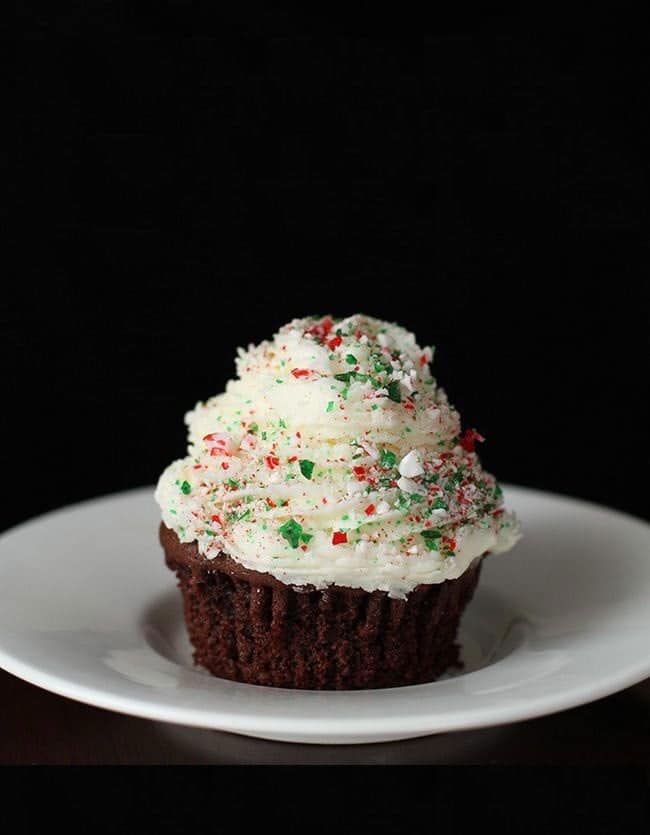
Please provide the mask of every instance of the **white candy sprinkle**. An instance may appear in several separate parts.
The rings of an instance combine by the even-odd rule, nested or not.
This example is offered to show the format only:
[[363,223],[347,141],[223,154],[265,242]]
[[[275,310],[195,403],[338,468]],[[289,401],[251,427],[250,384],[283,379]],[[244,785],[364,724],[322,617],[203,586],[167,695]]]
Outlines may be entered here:
[[382,500],[377,504],[376,509],[376,514],[381,515],[389,511],[390,507],[386,501]]
[[414,380],[409,376],[403,375],[399,382],[402,387],[409,393],[413,392],[415,389]]
[[365,440],[359,443],[361,447],[371,459],[376,460],[379,458],[379,452],[377,447],[372,443]]
[[410,478],[418,476],[424,473],[424,469],[422,465],[422,460],[417,450],[413,449],[404,456],[401,461],[398,468],[400,475]]
[[397,485],[399,489],[405,492],[410,493],[424,494],[427,490],[423,486],[419,485],[408,477],[402,477],[397,481]]

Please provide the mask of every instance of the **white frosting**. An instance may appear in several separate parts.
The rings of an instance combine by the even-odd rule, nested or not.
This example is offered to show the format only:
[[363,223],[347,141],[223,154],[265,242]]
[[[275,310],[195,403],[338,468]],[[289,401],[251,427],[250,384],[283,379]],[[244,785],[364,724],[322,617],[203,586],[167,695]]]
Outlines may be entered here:
[[481,469],[473,444],[480,436],[472,430],[461,433],[460,417],[430,374],[431,349],[417,346],[414,336],[399,326],[358,315],[333,323],[329,317],[293,320],[271,340],[238,352],[238,379],[229,382],[225,391],[188,412],[189,442],[188,456],[171,464],[161,476],[155,493],[165,523],[184,542],[197,541],[200,553],[210,560],[222,550],[248,568],[268,573],[288,584],[321,588],[334,584],[388,592],[390,596],[403,598],[420,583],[437,583],[460,576],[478,555],[510,549],[520,536],[517,520],[501,508],[501,493],[493,477]]

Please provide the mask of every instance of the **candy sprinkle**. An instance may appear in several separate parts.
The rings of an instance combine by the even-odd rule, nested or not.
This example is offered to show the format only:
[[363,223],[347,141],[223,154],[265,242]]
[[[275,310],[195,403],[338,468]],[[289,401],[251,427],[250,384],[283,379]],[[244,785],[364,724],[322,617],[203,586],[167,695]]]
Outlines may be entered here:
[[430,551],[438,551],[438,541],[442,535],[440,531],[436,529],[421,530],[421,535],[424,541],[425,547]]
[[337,531],[333,533],[332,540],[332,544],[335,545],[347,543],[347,533],[343,531]]
[[191,486],[188,481],[183,481],[180,487],[181,491],[184,495],[186,495],[190,494],[191,490]]
[[385,469],[390,469],[395,467],[397,462],[396,454],[391,451],[386,449],[382,449],[380,453],[380,466]]
[[360,465],[357,465],[352,468],[355,476],[357,480],[362,481],[366,479],[366,468]]
[[467,452],[475,452],[475,441],[481,442],[485,440],[483,436],[474,429],[467,429],[460,438],[459,442],[462,448]]
[[398,381],[392,380],[386,387],[388,394],[389,399],[400,404],[401,400],[401,395]]
[[302,458],[299,462],[300,471],[304,477],[310,480],[311,479],[314,467],[314,462]]
[[284,539],[288,541],[292,548],[295,549],[299,547],[301,541],[306,544],[312,539],[312,535],[305,533],[301,525],[295,520],[292,518],[279,527],[278,531]]

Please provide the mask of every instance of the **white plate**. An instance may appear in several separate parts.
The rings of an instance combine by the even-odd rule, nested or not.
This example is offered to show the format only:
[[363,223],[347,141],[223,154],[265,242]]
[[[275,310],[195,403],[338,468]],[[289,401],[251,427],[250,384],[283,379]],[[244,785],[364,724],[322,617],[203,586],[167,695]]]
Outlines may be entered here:
[[385,741],[522,720],[575,706],[615,692],[650,675],[650,526],[639,520],[592,504],[512,486],[506,490],[506,500],[521,516],[526,537],[512,552],[487,559],[475,599],[465,614],[461,634],[466,666],[463,673],[429,684],[373,691],[326,692],[285,690],[246,685],[218,679],[193,666],[174,577],[165,567],[157,539],[158,513],[149,488],[94,500],[55,512],[17,527],[0,537],[0,666],[38,686],[83,702],[142,717],[279,740],[316,743],[345,743]]

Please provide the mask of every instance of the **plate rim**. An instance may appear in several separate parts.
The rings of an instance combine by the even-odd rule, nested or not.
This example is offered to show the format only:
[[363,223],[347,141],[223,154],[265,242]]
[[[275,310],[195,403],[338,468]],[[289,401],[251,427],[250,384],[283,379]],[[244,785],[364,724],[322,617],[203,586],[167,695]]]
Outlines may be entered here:
[[[362,737],[367,734],[396,739],[510,724],[556,713],[599,700],[642,681],[650,675],[650,655],[597,683],[584,682],[515,706],[506,702],[499,707],[492,704],[441,714],[442,722],[436,722],[436,714],[392,715],[389,728],[383,728],[387,719],[354,715],[332,717],[322,716],[293,716],[291,733],[282,730],[284,719],[252,711],[242,714],[204,707],[165,704],[152,698],[116,694],[48,671],[9,652],[3,647],[0,639],[0,668],[33,685],[75,701],[126,715],[162,722],[256,736],[275,734],[277,739],[290,735],[319,736],[312,741],[321,743],[323,735],[337,736],[335,744],[345,744],[345,737]],[[153,486],[147,485],[93,497],[34,516],[0,533],[0,547],[9,536],[19,534],[24,528],[46,521],[50,518],[106,501],[153,494]],[[504,492],[518,492],[528,494],[530,498],[541,497],[576,504],[588,509],[613,515],[643,528],[650,536],[650,523],[635,515],[581,498],[520,485],[503,483]],[[385,688],[376,692],[410,691],[432,687],[434,682],[397,688]],[[271,688],[276,692],[296,693],[291,689]],[[323,695],[324,691],[304,691]],[[340,691],[330,691],[335,699]],[[242,687],[259,687],[238,683]],[[341,691],[342,695],[358,691]]]
[[[239,715],[216,710],[211,712],[203,708],[186,708],[180,705],[168,706],[133,697],[115,696],[87,685],[73,683],[68,680],[50,673],[44,673],[6,653],[0,647],[0,667],[10,674],[56,695],[71,699],[76,702],[122,714],[172,724],[238,733],[250,736],[271,732],[284,733],[278,729],[278,719],[260,714]],[[402,716],[383,733],[395,739],[499,726],[547,716],[597,701],[639,683],[650,676],[650,660],[627,670],[625,675],[598,688],[587,685],[564,691],[554,699],[550,697],[515,708],[511,706],[478,708],[470,712],[444,713],[445,723],[440,726],[420,716],[414,717]],[[336,731],[355,736],[374,733],[380,736],[378,725],[382,720],[360,716],[336,717]],[[292,717],[292,732],[325,735],[333,732],[327,726],[327,717]],[[385,688],[399,691],[407,688]],[[424,684],[407,687],[428,687]],[[345,743],[342,738],[333,744]],[[335,697],[338,691],[331,691]],[[280,691],[285,688],[273,688]]]

